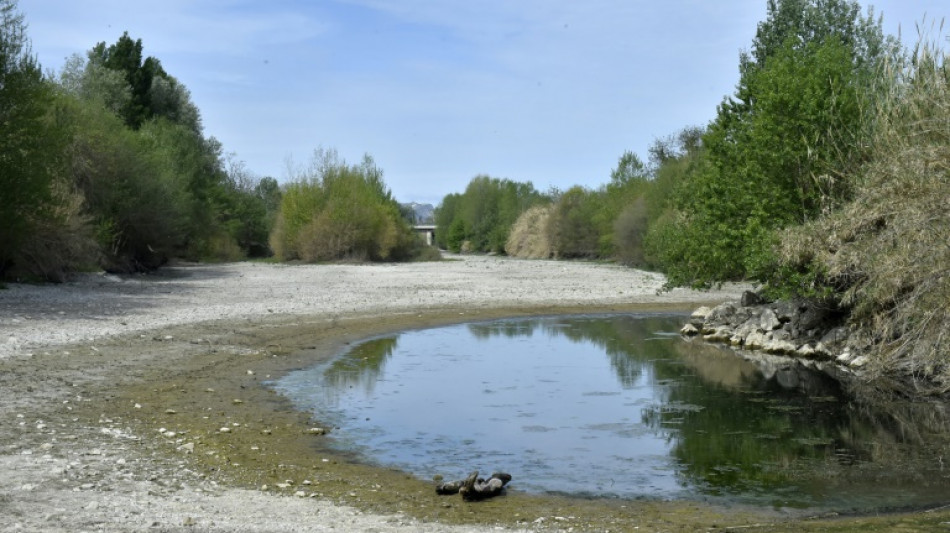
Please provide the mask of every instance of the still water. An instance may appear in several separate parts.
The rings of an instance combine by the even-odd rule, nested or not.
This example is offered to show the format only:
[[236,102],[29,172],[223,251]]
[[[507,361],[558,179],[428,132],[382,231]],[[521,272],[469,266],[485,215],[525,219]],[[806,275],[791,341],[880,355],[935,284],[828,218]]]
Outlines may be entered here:
[[273,386],[317,419],[333,427],[331,445],[358,454],[364,461],[399,468],[426,480],[439,473],[449,479],[464,477],[470,470],[510,472],[514,477],[511,487],[530,492],[555,492],[587,497],[707,499],[791,508],[863,511],[939,505],[950,501],[950,457],[950,422],[932,406],[892,404],[872,407],[852,402],[835,381],[794,364],[755,365],[725,350],[681,339],[677,333],[684,316],[612,315],[505,320],[413,331],[367,340],[332,361],[287,375]]

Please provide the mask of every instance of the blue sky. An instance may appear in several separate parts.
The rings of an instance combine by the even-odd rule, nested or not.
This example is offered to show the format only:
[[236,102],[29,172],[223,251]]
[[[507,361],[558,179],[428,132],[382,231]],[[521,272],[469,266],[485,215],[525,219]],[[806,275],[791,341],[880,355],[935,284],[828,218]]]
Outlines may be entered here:
[[[739,52],[749,48],[758,22],[764,19],[766,0],[201,0],[19,0],[35,53],[46,70],[59,71],[68,55],[84,53],[99,41],[114,43],[124,31],[143,42],[146,54],[160,59],[165,69],[188,87],[202,115],[206,135],[215,137],[256,175],[286,179],[288,164],[304,164],[316,147],[335,148],[350,162],[370,153],[384,171],[384,179],[398,200],[437,203],[448,193],[461,192],[473,176],[480,174],[531,182],[539,189],[602,185],[625,149],[644,155],[654,139],[712,119],[718,103],[735,89]],[[947,0],[886,0],[873,3],[888,33],[896,34],[900,25],[906,42],[916,40],[915,24],[925,17],[938,21],[950,14]]]

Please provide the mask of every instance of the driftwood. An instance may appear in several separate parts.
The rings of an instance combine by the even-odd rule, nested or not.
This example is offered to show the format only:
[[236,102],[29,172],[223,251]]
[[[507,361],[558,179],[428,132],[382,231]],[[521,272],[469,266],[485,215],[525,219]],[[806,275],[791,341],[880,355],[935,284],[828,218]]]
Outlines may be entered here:
[[505,486],[513,478],[510,474],[498,472],[494,473],[487,479],[479,478],[477,469],[469,475],[465,480],[461,480],[439,483],[436,487],[436,492],[441,495],[461,494],[462,498],[466,501],[475,501],[487,499],[501,494]]

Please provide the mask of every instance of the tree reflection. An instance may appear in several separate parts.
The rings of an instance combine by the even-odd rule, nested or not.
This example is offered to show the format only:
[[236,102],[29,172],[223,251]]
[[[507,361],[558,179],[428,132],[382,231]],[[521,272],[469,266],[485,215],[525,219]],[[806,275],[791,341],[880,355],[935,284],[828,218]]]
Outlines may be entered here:
[[392,336],[368,340],[357,345],[344,356],[336,359],[324,373],[325,382],[330,390],[341,390],[352,387],[359,387],[368,393],[372,392],[384,368],[386,360],[392,355],[398,344],[398,336]]

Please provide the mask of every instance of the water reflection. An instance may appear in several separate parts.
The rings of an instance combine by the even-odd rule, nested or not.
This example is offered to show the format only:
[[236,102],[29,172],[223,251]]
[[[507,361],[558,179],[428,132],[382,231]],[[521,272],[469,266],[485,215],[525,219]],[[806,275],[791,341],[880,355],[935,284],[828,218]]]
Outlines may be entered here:
[[275,386],[302,407],[340,427],[333,435],[339,446],[360,452],[369,460],[400,467],[426,478],[434,474],[457,475],[473,469],[504,469],[516,474],[516,487],[536,491],[555,491],[597,496],[687,498],[716,497],[788,507],[825,507],[843,510],[862,510],[936,504],[950,499],[950,471],[943,470],[943,456],[948,444],[948,416],[930,406],[894,403],[858,406],[835,380],[788,361],[772,360],[754,364],[722,349],[680,339],[675,333],[682,316],[608,316],[509,320],[419,331],[367,341],[326,365],[289,375]]

